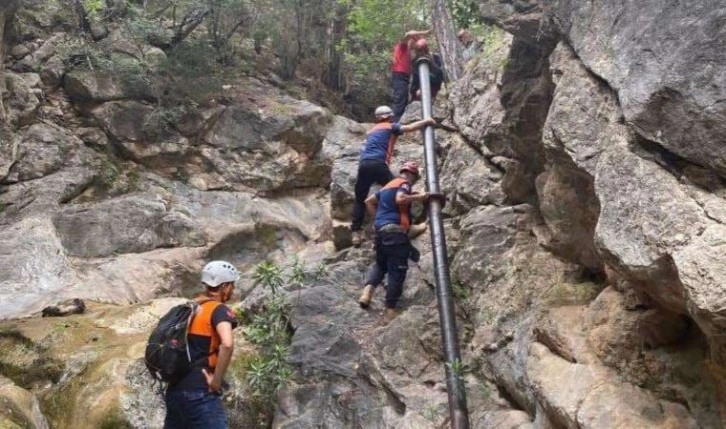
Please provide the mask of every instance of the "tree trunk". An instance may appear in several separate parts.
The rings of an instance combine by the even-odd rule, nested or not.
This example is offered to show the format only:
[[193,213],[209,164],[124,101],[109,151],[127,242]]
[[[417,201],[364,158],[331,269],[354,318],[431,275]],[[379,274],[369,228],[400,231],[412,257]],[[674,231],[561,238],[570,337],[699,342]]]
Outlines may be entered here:
[[327,37],[325,40],[325,53],[326,69],[323,76],[323,81],[325,85],[334,90],[340,90],[344,89],[344,82],[342,66],[343,60],[343,54],[338,45],[340,41],[344,39],[347,31],[347,21],[348,7],[340,3],[337,7],[336,12],[332,17],[328,24],[327,33]]
[[462,49],[456,37],[456,31],[452,17],[445,0],[431,0],[433,26],[447,76],[451,80],[456,80],[462,75]]

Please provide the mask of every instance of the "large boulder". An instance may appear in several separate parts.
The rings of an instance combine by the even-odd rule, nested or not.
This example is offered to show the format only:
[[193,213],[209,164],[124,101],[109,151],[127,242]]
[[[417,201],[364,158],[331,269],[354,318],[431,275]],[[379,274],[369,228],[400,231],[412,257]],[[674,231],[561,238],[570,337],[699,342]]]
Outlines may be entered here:
[[443,193],[447,196],[448,204],[445,208],[445,213],[456,214],[461,214],[481,205],[501,205],[504,201],[505,197],[500,184],[502,173],[481,154],[468,145],[459,135],[455,135],[450,138],[450,147],[440,174],[440,186]]
[[[42,45],[37,48],[32,54],[26,56],[12,67],[14,69],[23,72],[35,71],[40,70],[43,64],[60,52],[61,46],[67,39],[67,35],[63,32],[59,32],[54,34],[42,42]],[[53,8],[53,5],[42,5],[49,10]],[[23,10],[24,13],[32,14],[28,7],[28,10]]]
[[273,101],[274,105],[266,110],[256,110],[241,106],[228,107],[215,117],[203,138],[208,147],[201,148],[200,157],[212,167],[227,182],[241,185],[261,191],[269,191],[282,188],[324,186],[329,182],[329,166],[322,171],[316,168],[308,168],[322,147],[324,136],[332,117],[326,110],[309,103],[283,98]]
[[[726,134],[726,107],[722,101],[726,96],[726,75],[717,71],[720,65],[726,64],[726,54],[721,47],[726,41],[726,33],[721,31],[722,5],[718,0],[706,0],[693,4],[676,3],[665,5],[652,0],[618,5],[610,4],[595,8],[576,2],[564,2],[557,5],[553,11],[565,36],[584,65],[596,75],[605,80],[617,93],[624,117],[640,135],[697,164],[713,167],[722,175],[726,175],[726,151],[720,143]],[[591,28],[602,28],[603,32],[592,33]],[[671,40],[681,40],[674,50]]]
[[91,114],[105,131],[112,137],[122,144],[144,144],[148,145],[154,142],[156,135],[156,129],[150,127],[151,123],[151,116],[154,110],[153,106],[136,101],[112,101],[101,105],[91,111]]
[[0,293],[3,297],[0,301],[0,309],[1,319],[23,316],[36,311],[50,304],[56,294],[64,289],[67,284],[76,278],[61,242],[56,235],[53,225],[48,219],[28,218],[0,230],[0,267],[4,274],[0,280]]
[[129,196],[93,204],[81,205],[66,208],[52,218],[59,236],[68,254],[76,256],[89,257],[108,256],[115,253],[138,253],[161,247],[190,246],[203,246],[206,242],[206,237],[196,222],[183,212],[168,209],[164,201],[155,197]]
[[11,429],[29,428],[30,429],[48,429],[48,422],[41,412],[39,400],[30,392],[17,386],[12,381],[0,376],[0,402],[2,406],[0,413],[0,427]]
[[2,182],[7,183],[12,183],[40,178],[57,172],[63,168],[93,165],[93,154],[84,146],[82,141],[63,128],[49,123],[36,123],[22,131],[17,142],[15,161]]
[[[480,12],[485,19],[499,24],[517,36],[542,45],[552,46],[554,40],[565,39],[585,67],[601,79],[617,93],[624,118],[638,134],[697,164],[710,166],[722,175],[726,174],[726,159],[724,148],[719,143],[726,131],[723,125],[726,109],[723,105],[726,77],[717,65],[726,63],[726,55],[721,48],[726,38],[721,29],[721,4],[716,0],[706,0],[693,4],[676,3],[664,5],[655,0],[622,4],[610,3],[597,8],[588,2],[566,1],[551,5],[539,0],[518,1],[513,3],[488,0],[480,4]],[[677,48],[673,49],[672,40],[680,40]],[[594,27],[603,31],[592,31]]]
[[122,85],[111,75],[102,74],[93,70],[76,69],[66,74],[63,80],[63,88],[68,96],[73,100],[77,102],[101,102],[126,99]]
[[[597,429],[619,427],[646,427],[670,429],[700,427],[684,406],[659,400],[646,390],[616,380],[610,372],[591,366],[569,362],[553,354],[545,346],[534,342],[528,362],[528,373],[535,393],[543,408],[558,426],[570,428]],[[567,384],[567,389],[561,389],[562,384]],[[602,410],[609,410],[605,414]]]
[[3,77],[4,79],[4,88],[7,93],[2,95],[3,100],[3,104],[7,113],[7,122],[17,128],[27,125],[32,123],[41,104],[42,94],[40,76],[34,73],[17,74],[13,73],[5,73]]

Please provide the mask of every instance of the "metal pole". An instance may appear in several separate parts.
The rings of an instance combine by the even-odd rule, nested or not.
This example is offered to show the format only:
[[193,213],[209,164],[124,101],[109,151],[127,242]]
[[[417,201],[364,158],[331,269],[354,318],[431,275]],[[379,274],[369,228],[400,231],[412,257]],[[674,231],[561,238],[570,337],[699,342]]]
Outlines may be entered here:
[[[440,201],[431,199],[428,205],[428,212],[432,244],[438,304],[443,343],[443,349],[446,360],[445,366],[451,426],[452,429],[469,429],[469,420],[464,382],[461,371],[462,366],[460,357],[450,277],[445,233],[441,214],[443,206]],[[424,147],[427,191],[433,193],[440,193],[436,163],[436,145],[433,126],[427,126],[424,131]],[[415,62],[419,74],[423,119],[432,117],[432,102],[429,75],[430,61],[429,57],[422,57]]]

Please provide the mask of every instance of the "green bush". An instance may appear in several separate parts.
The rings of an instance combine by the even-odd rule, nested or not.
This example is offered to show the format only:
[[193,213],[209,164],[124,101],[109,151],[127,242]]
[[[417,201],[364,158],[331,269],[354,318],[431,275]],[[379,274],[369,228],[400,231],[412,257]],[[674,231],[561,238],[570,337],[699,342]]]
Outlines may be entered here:
[[261,310],[251,316],[244,332],[245,338],[259,348],[259,354],[243,361],[244,368],[237,368],[237,372],[244,374],[255,400],[260,404],[268,404],[268,410],[275,406],[277,393],[293,373],[293,368],[288,362],[289,349],[291,338],[290,313],[291,307],[286,298],[286,290],[303,287],[324,278],[328,273],[324,264],[319,264],[313,267],[306,267],[297,257],[286,268],[268,261],[259,264],[256,268],[253,278],[258,285],[270,290],[271,294]]

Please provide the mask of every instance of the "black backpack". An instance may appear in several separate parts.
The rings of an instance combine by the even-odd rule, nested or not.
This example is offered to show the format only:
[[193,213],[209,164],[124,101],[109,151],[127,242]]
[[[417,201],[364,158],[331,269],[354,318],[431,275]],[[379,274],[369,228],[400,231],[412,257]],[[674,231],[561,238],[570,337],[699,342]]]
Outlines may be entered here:
[[189,302],[175,306],[165,315],[161,318],[158,324],[149,337],[145,352],[145,363],[152,377],[160,381],[173,384],[179,381],[193,369],[196,364],[192,360],[187,337],[188,331],[201,303],[194,301]]

